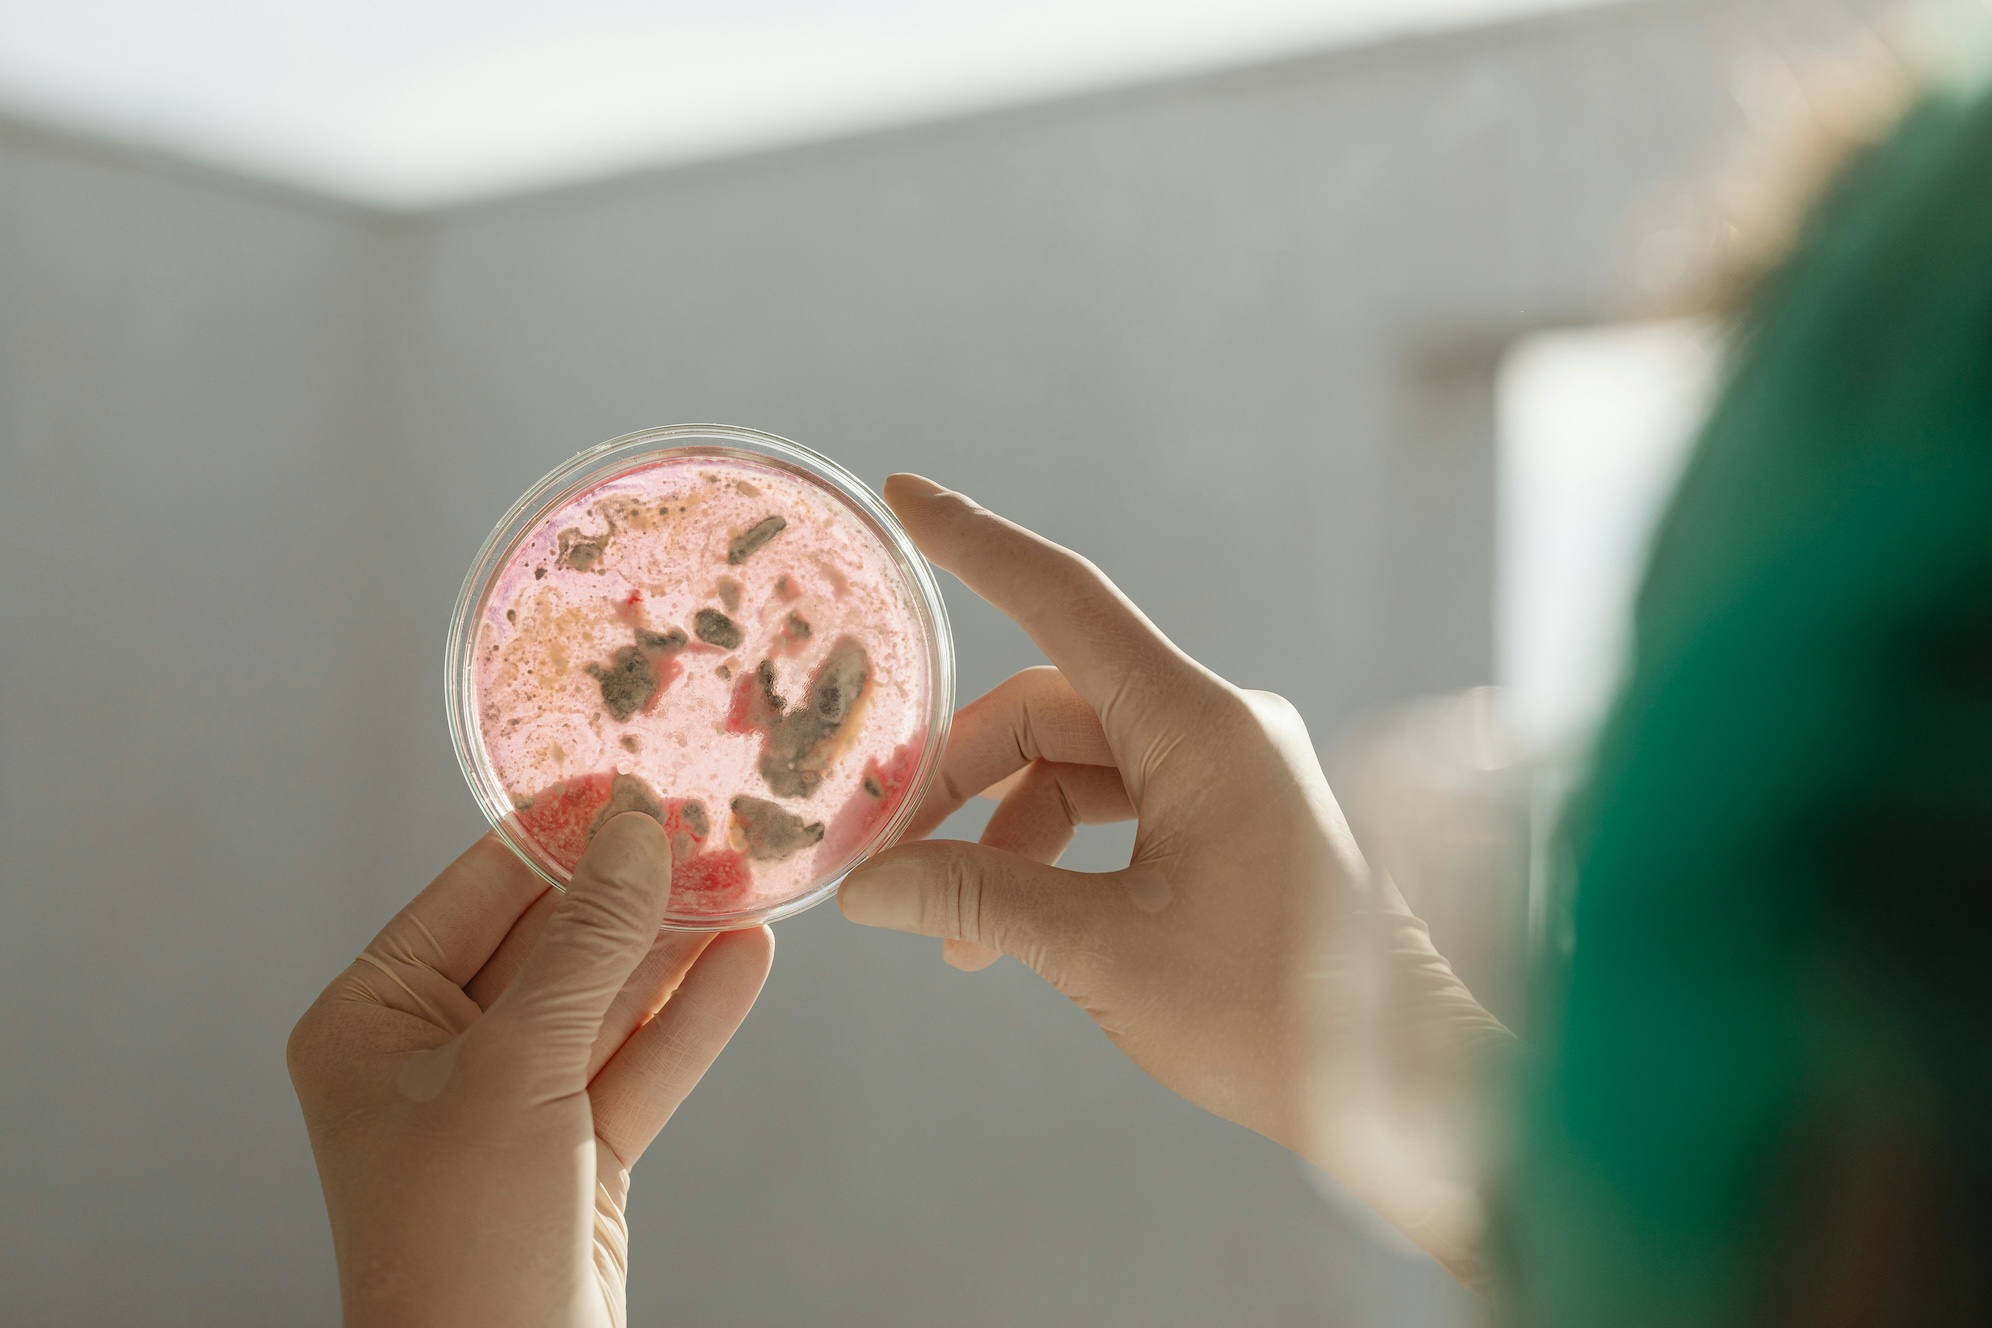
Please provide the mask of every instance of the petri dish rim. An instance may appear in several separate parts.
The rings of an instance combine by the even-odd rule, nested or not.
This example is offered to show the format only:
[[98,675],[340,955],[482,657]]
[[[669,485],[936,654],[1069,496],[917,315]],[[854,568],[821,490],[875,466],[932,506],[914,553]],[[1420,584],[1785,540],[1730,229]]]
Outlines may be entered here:
[[547,515],[585,492],[670,457],[705,456],[774,465],[828,490],[851,508],[881,541],[916,592],[914,602],[923,619],[931,680],[924,751],[901,803],[856,852],[842,871],[807,892],[765,907],[713,914],[665,916],[662,929],[700,932],[733,930],[790,917],[828,898],[851,869],[899,839],[936,775],[949,733],[954,706],[955,668],[952,637],[944,599],[932,569],[879,496],[844,466],[803,445],[765,431],[720,424],[681,424],[635,431],[579,452],[531,486],[497,523],[482,544],[459,591],[451,621],[445,664],[446,712],[454,753],[475,799],[498,838],[539,877],[563,893],[568,882],[544,863],[510,826],[515,808],[484,748],[475,719],[475,671],[470,667],[474,638],[495,579],[517,549]]

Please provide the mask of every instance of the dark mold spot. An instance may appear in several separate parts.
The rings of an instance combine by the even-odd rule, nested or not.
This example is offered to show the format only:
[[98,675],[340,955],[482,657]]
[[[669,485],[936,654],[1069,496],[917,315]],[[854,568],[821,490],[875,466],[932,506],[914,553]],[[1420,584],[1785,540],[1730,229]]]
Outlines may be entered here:
[[775,675],[772,662],[764,659],[751,674],[743,674],[737,686],[727,722],[727,731],[735,733],[759,732],[770,733],[781,721],[787,704],[775,689]]
[[535,567],[534,576],[536,580],[543,580],[547,574],[547,570],[545,566]]
[[509,609],[505,612],[508,623],[516,624],[517,618],[517,614],[516,609]]
[[634,754],[639,752],[641,748],[641,741],[635,733],[624,733],[619,740],[619,744],[626,750]]
[[[584,670],[599,682],[605,708],[617,722],[627,722],[633,715],[649,706],[662,686],[678,674],[678,666],[670,659],[687,645],[687,638],[680,628],[663,634],[638,627],[635,631],[636,645],[618,648],[607,665],[589,662]],[[661,660],[667,664],[661,678],[656,663]]]
[[865,793],[875,798],[882,799],[884,795],[884,790],[876,775],[867,773],[862,781],[862,787]]
[[730,565],[739,565],[787,527],[786,519],[779,515],[772,515],[761,520],[732,540],[729,547],[727,560]]
[[673,889],[678,886],[681,870],[697,858],[710,829],[707,813],[702,802],[695,798],[666,803],[663,825],[671,844],[673,856]]
[[661,686],[648,653],[637,646],[625,646],[614,652],[608,665],[591,662],[584,669],[598,681],[605,709],[619,722],[625,722],[650,704]]
[[730,577],[723,577],[718,582],[715,589],[724,607],[729,614],[738,612],[742,588],[739,582]]
[[843,724],[858,704],[869,681],[869,663],[865,650],[853,638],[845,637],[836,643],[812,679],[807,701],[810,712],[827,728],[833,729]]
[[560,532],[557,537],[558,545],[557,560],[578,572],[588,572],[600,568],[608,536],[587,536],[577,529],[571,528]]
[[[783,798],[804,798],[813,795],[828,767],[842,751],[854,726],[850,725],[868,694],[870,675],[867,653],[853,638],[840,638],[813,675],[804,705],[782,716],[769,734],[758,768],[772,791]],[[761,667],[772,683],[772,666],[764,661]]]
[[803,849],[812,847],[823,839],[824,826],[819,822],[805,824],[800,817],[767,800],[741,795],[731,799],[730,808],[740,827],[747,857],[759,861],[780,861]]
[[638,812],[662,823],[665,815],[664,802],[648,783],[637,777],[619,773],[614,776],[609,797],[590,825],[588,835],[590,839],[612,818],[624,812]]
[[714,609],[705,608],[697,611],[694,620],[694,634],[703,642],[728,650],[737,648],[744,639],[740,627],[724,614]]

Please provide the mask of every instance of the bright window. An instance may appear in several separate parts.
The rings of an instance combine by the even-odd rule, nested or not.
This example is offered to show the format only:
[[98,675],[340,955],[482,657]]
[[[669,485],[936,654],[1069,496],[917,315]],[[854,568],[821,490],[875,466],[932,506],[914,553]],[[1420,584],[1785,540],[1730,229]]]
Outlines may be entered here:
[[1625,656],[1630,614],[1652,535],[1707,409],[1717,370],[1718,342],[1711,325],[1697,322],[1662,322],[1541,333],[1518,342],[1503,361],[1499,382],[1498,556],[1496,586],[1496,678],[1512,691],[1523,735],[1540,750],[1565,751],[1584,740],[1610,700]]

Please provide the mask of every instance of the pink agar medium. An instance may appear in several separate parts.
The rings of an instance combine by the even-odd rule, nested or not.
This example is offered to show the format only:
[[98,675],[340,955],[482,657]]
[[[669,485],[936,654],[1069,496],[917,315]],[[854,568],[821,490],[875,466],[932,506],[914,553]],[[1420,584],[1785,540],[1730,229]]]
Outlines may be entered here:
[[565,502],[529,530],[491,580],[474,637],[473,694],[478,737],[515,810],[506,827],[564,880],[599,825],[623,810],[643,811],[662,821],[674,844],[671,916],[692,919],[764,909],[798,897],[843,874],[903,800],[922,754],[933,682],[925,629],[905,577],[879,535],[827,487],[778,463],[681,453],[618,475]]

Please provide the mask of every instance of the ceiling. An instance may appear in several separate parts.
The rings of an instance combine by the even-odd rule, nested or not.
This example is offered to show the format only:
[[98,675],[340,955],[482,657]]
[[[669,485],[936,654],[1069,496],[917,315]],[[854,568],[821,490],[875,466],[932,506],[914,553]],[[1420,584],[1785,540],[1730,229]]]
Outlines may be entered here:
[[1603,0],[651,0],[0,0],[0,105],[30,116],[374,204],[409,209],[533,188],[642,166],[707,157],[1320,47]]

